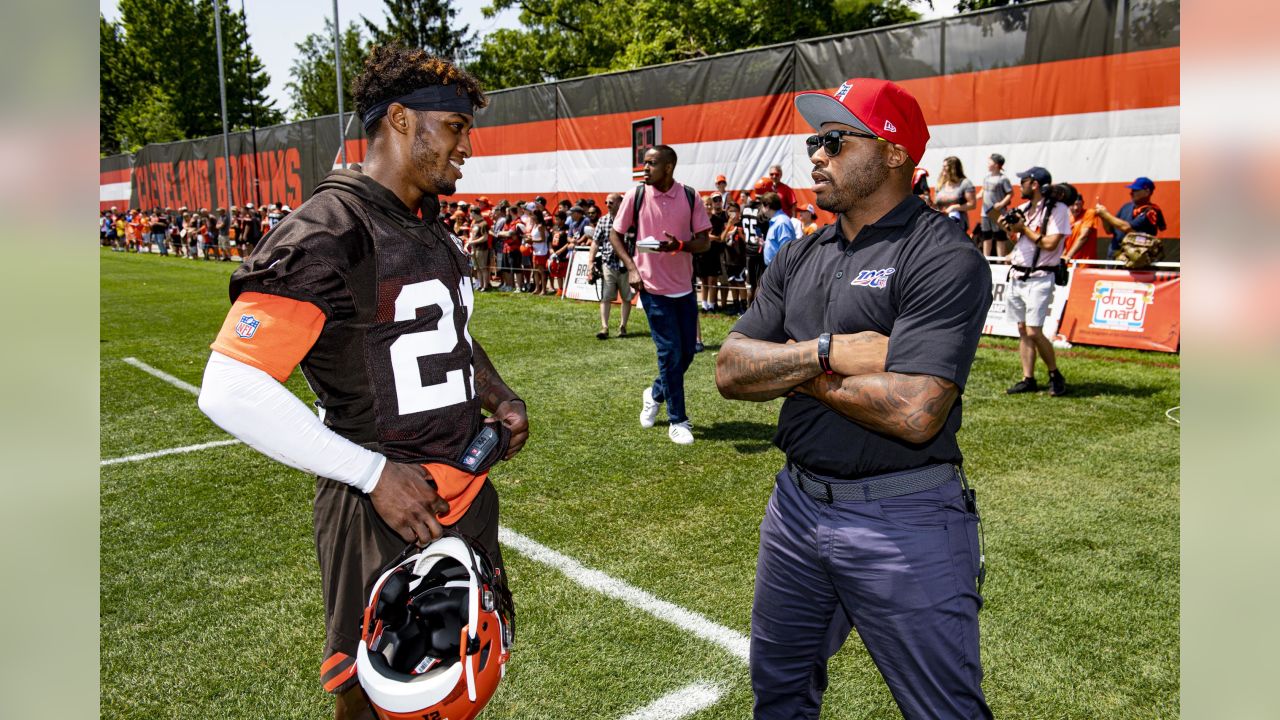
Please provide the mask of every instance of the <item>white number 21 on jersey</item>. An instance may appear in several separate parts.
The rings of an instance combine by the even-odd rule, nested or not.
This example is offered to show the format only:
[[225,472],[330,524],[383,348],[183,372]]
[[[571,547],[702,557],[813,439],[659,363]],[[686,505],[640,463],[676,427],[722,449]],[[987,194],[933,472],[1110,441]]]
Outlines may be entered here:
[[[450,353],[456,348],[459,340],[453,316],[455,306],[447,286],[438,279],[404,285],[395,301],[394,321],[414,320],[420,308],[438,306],[442,313],[435,329],[402,335],[390,345],[390,355],[400,415],[433,410],[464,402],[475,396],[474,372],[467,372],[470,388],[461,369],[448,371],[444,382],[424,385],[418,361],[423,356]],[[473,345],[468,328],[474,298],[470,278],[462,277],[459,288],[466,316],[462,334],[469,347]]]

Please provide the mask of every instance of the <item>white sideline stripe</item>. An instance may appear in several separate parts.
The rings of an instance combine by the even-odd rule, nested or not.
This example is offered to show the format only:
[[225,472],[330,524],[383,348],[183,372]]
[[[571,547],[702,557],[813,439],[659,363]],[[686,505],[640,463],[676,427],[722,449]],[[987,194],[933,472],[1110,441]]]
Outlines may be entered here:
[[133,357],[125,357],[122,361],[133,366],[180,389],[184,390],[194,395],[199,395],[199,388],[154,367]]
[[704,683],[695,683],[662,697],[645,707],[625,716],[622,720],[678,720],[715,704],[721,695],[721,689],[717,686]]
[[235,439],[229,439],[181,447],[172,448],[156,451],[102,460],[100,465],[104,466],[141,461],[164,456],[192,452],[212,448],[238,444],[242,441]]
[[577,583],[623,602],[721,647],[744,662],[749,658],[749,639],[744,635],[714,622],[699,614],[658,598],[651,594],[597,570],[589,568],[572,558],[549,548],[509,528],[501,527],[499,540],[530,559],[558,570]]

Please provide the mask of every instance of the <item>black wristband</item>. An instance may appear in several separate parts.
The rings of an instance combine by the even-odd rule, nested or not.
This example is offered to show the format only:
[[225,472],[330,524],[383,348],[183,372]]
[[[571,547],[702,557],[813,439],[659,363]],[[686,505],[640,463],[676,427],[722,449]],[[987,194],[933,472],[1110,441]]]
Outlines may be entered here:
[[817,350],[819,367],[827,374],[834,374],[830,363],[831,337],[831,333],[821,333],[818,338]]

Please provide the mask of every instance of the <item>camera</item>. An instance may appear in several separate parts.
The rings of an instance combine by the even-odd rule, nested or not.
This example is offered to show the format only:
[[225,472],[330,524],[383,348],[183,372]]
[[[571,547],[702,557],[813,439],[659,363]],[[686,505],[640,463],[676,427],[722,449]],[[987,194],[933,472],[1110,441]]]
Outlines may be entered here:
[[1007,210],[1001,215],[997,222],[1004,229],[1009,230],[1014,225],[1018,223],[1025,223],[1026,218],[1024,212],[1020,209],[1015,207]]

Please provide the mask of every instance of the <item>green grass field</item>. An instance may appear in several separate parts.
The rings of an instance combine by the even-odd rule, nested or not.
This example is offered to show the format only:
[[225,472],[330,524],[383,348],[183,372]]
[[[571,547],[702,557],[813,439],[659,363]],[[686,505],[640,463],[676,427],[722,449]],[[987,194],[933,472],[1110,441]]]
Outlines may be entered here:
[[[990,570],[981,619],[985,690],[997,718],[1173,718],[1179,714],[1179,431],[1164,412],[1180,403],[1178,357],[1083,347],[1060,361],[1074,394],[1058,400],[1042,394],[1007,397],[1003,389],[1019,375],[1014,342],[988,338],[979,352],[966,393],[962,447],[983,507]],[[524,296],[481,295],[472,328],[509,384],[528,400],[533,435],[521,456],[494,469],[505,528],[742,635],[748,634],[758,525],[782,456],[770,443],[778,406],[720,399],[713,382],[714,352],[731,325],[724,317],[703,318],[708,350],[696,359],[686,381],[697,444],[675,447],[662,425],[645,431],[637,423],[639,395],[657,367],[642,312],[632,316],[632,338],[597,341],[595,305]],[[317,681],[324,624],[311,528],[312,479],[237,444],[101,467],[101,704],[105,718],[326,718],[332,705]],[[751,696],[745,663],[721,647],[590,588],[508,546],[504,551],[519,612],[517,643],[505,682],[483,717],[518,719],[621,718],[697,681],[720,689],[719,700],[689,717],[705,720],[749,717]],[[124,362],[130,356],[196,386],[227,305],[229,265],[105,252],[101,256],[101,456],[109,459],[229,438],[198,411],[193,396]],[[855,635],[834,660],[823,718],[896,718],[891,697]],[[288,387],[309,400],[309,390],[296,372]]]

